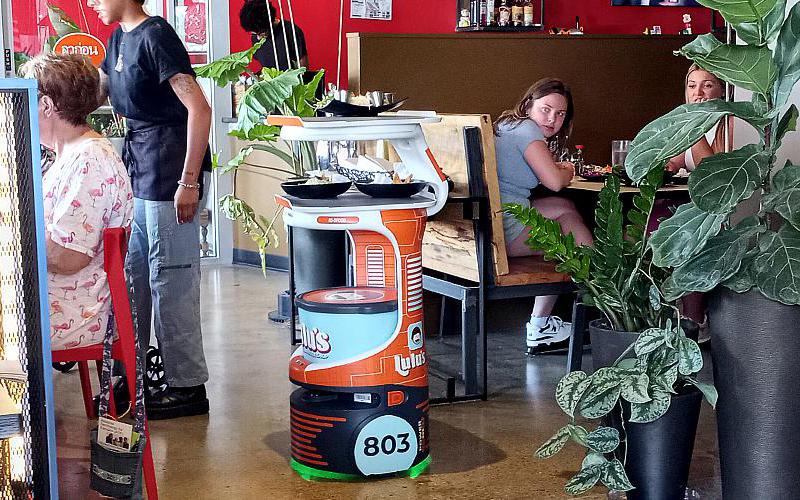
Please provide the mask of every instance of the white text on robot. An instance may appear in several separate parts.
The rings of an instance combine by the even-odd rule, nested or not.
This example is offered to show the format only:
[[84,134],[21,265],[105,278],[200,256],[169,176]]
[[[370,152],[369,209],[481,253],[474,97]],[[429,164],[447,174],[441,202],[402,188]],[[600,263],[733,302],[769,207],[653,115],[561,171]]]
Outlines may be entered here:
[[405,377],[409,375],[411,369],[421,366],[426,363],[425,352],[413,354],[407,357],[399,355],[394,355],[394,359],[395,369],[397,373]]

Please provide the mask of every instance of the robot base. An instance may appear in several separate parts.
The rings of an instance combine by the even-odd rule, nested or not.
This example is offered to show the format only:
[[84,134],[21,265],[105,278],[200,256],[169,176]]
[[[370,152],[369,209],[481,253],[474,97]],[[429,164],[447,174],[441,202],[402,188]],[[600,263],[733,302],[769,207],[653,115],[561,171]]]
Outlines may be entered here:
[[361,392],[334,392],[301,388],[292,393],[290,402],[292,468],[304,479],[360,480],[367,476],[404,475],[415,477],[422,473],[430,463],[428,440],[428,389],[399,386],[379,386],[357,389]]

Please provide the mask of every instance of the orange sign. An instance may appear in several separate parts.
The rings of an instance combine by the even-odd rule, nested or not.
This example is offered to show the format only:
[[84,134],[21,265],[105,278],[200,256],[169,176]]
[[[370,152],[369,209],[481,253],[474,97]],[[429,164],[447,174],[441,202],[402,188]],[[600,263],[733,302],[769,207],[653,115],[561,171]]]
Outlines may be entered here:
[[93,35],[86,33],[71,33],[60,38],[57,42],[54,48],[54,53],[59,54],[77,54],[85,56],[89,58],[95,67],[99,67],[105,58],[106,52],[105,47],[101,41]]

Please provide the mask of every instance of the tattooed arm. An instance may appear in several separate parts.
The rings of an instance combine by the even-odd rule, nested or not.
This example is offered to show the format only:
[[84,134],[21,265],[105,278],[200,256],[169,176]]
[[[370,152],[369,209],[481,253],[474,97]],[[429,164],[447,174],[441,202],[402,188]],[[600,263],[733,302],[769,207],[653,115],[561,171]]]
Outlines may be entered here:
[[[197,184],[200,175],[203,157],[207,148],[211,124],[211,110],[206,98],[194,77],[187,74],[179,73],[169,79],[170,84],[177,97],[188,110],[187,150],[181,181],[188,184]],[[187,188],[180,186],[176,194],[175,201],[176,215],[179,223],[191,222],[196,212],[199,201],[199,190]]]

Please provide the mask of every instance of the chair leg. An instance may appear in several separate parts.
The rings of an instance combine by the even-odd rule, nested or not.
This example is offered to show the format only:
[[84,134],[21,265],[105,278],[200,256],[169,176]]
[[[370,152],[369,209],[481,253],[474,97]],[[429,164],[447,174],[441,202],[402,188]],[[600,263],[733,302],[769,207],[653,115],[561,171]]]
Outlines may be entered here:
[[142,466],[143,466],[143,474],[148,500],[158,500],[158,492],[153,458],[149,430],[149,426],[146,422],[145,427],[145,434],[146,440]]
[[580,301],[580,297],[576,295],[573,307],[572,333],[570,338],[567,363],[567,372],[576,371],[581,369],[582,361],[584,338],[584,334],[586,326],[586,308]]
[[84,361],[79,361],[78,364],[79,375],[87,419],[91,420],[97,418],[92,399],[93,397],[89,373],[88,362]]

